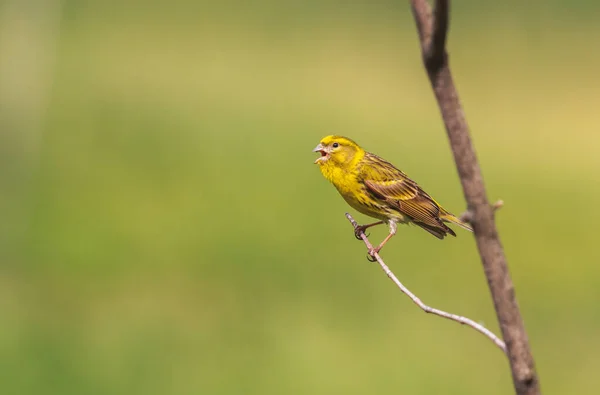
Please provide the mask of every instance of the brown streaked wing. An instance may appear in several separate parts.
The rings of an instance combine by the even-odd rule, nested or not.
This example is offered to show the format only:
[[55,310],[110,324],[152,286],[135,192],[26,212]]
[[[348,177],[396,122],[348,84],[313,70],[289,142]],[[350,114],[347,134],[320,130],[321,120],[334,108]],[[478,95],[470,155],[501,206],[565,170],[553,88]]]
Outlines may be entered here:
[[419,196],[419,189],[411,183],[401,179],[395,180],[380,180],[378,181],[366,179],[364,181],[369,190],[377,196],[385,200],[389,199],[407,201],[415,198]]
[[439,207],[431,199],[431,198],[418,187],[411,189],[412,185],[401,180],[394,182],[386,181],[380,182],[365,180],[365,184],[369,190],[381,199],[386,201],[402,213],[407,215],[416,221],[435,227],[440,227],[439,212]]
[[420,189],[417,184],[413,181],[404,173],[388,162],[374,154],[367,153],[364,159],[364,164],[361,170],[361,178],[366,182],[370,182],[369,186],[372,192],[384,198],[391,198],[403,200],[412,199],[418,195]]
[[410,217],[414,220],[435,228],[445,228],[439,217],[440,213],[440,208],[431,198],[427,193],[422,190],[419,186],[404,173],[390,163],[379,157],[373,154],[368,153],[365,157],[366,166],[362,170],[363,180],[368,190],[376,196]]

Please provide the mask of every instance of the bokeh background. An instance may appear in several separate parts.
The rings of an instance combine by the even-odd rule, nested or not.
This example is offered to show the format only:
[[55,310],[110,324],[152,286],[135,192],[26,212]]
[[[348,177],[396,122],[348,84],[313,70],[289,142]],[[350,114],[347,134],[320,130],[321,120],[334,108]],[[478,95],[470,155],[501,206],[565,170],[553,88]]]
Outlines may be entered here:
[[[344,216],[347,206],[314,166],[312,149],[324,134],[346,134],[403,169],[450,210],[459,213],[466,207],[439,113],[421,63],[414,25],[407,2],[273,1],[238,2],[146,1],[4,1],[0,3],[0,259],[0,391],[4,394],[449,394],[507,394],[513,391],[507,361],[494,345],[471,329],[422,313],[367,259],[364,245],[356,241]],[[600,5],[593,1],[472,2],[454,2],[449,47],[455,77],[481,163],[490,199],[502,198],[506,203],[497,218],[545,394],[597,394],[600,361],[600,227],[600,149],[599,80]],[[441,242],[419,229],[405,227],[381,254],[397,275],[428,304],[478,320],[498,333],[495,316],[472,236],[458,229],[459,237]],[[374,241],[385,235],[385,228],[372,231]]]

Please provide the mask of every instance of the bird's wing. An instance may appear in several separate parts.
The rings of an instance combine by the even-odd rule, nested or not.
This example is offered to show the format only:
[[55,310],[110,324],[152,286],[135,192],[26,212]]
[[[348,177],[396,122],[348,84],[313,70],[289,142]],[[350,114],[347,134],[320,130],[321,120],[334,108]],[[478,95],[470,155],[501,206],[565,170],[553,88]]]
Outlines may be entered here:
[[441,221],[439,218],[440,210],[436,203],[425,193],[417,186],[416,188],[403,180],[382,182],[380,181],[364,180],[368,190],[377,197],[388,202],[402,213],[410,217],[414,220],[428,225],[437,227],[441,225]]
[[362,172],[364,183],[369,191],[378,198],[387,202],[402,213],[412,218],[413,220],[435,228],[446,228],[439,217],[440,215],[440,208],[437,203],[412,180],[408,176],[388,162],[370,153]]

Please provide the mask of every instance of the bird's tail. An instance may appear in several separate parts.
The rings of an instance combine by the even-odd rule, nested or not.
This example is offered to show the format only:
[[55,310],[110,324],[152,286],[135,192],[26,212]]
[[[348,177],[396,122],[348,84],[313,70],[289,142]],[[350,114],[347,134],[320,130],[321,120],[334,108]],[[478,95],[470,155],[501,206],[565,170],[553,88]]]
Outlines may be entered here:
[[455,224],[468,231],[473,232],[473,230],[472,226],[464,221],[450,213],[442,209],[442,213],[441,213],[440,217],[443,221]]

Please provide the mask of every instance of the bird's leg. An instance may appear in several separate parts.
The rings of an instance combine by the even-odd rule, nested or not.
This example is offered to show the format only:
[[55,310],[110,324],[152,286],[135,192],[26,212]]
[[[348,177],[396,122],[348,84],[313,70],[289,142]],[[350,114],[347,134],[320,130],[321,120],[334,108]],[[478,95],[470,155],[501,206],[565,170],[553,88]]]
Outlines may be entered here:
[[373,223],[364,225],[360,225],[356,227],[355,232],[355,237],[359,240],[361,240],[360,234],[365,232],[364,231],[367,229],[374,226],[379,225],[384,223],[384,221],[380,221]]
[[397,228],[397,223],[394,221],[389,221],[389,233],[387,237],[380,243],[378,247],[374,248],[371,249],[368,253],[367,259],[372,262],[376,262],[375,254],[378,253],[389,240],[393,236],[396,234]]

